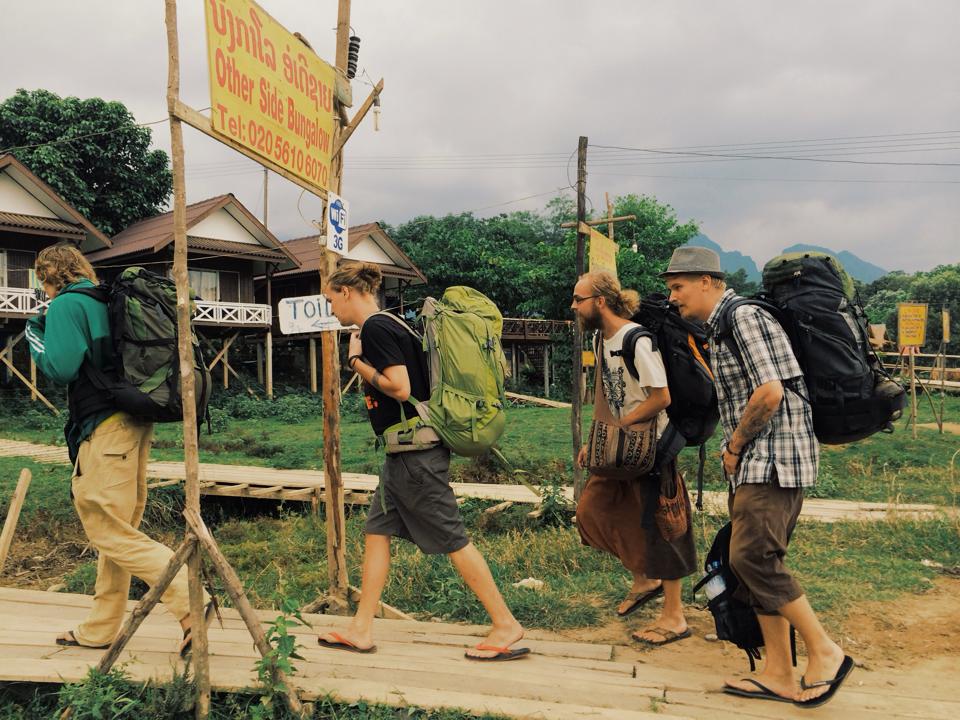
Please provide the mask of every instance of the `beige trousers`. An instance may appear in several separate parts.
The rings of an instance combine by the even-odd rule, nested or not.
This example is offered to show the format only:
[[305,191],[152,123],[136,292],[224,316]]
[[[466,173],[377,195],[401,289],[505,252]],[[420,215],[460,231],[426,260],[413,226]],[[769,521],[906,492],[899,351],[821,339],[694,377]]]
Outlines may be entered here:
[[[117,413],[100,424],[89,438],[81,444],[72,481],[74,504],[87,537],[99,553],[93,605],[88,617],[72,632],[79,643],[90,646],[106,645],[112,642],[123,622],[132,574],[152,586],[164,571],[174,553],[169,548],[150,538],[138,529],[143,515],[147,497],[146,470],[153,433],[153,423],[138,421],[124,413]],[[180,619],[189,614],[187,571],[183,566],[160,598],[175,618]]]

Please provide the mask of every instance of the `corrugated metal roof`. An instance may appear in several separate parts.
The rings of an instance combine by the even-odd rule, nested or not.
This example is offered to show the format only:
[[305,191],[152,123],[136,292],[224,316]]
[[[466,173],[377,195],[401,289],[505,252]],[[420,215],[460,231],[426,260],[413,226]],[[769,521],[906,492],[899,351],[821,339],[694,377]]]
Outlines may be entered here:
[[65,233],[79,237],[84,237],[86,233],[85,229],[80,226],[59,219],[7,212],[0,212],[0,225],[50,231],[61,234]]
[[205,250],[220,253],[226,253],[232,255],[240,255],[279,260],[286,260],[287,256],[279,249],[268,248],[258,244],[257,245],[219,239],[188,236],[188,247],[192,249]]

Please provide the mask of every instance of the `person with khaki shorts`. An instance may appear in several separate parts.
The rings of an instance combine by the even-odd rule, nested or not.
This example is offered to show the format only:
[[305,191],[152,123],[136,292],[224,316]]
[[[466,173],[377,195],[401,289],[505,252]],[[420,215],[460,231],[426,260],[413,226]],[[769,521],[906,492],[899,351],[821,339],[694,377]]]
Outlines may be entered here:
[[[804,491],[816,484],[820,448],[813,429],[813,416],[803,375],[784,328],[763,308],[739,302],[734,290],[727,289],[717,253],[702,247],[682,247],[675,250],[667,270],[661,274],[670,290],[670,298],[684,318],[705,322],[710,339],[710,358],[724,434],[721,457],[724,473],[728,479],[731,531],[729,564],[740,583],[737,597],[755,610],[766,650],[766,663],[757,677],[727,679],[722,692],[740,697],[792,703],[809,709],[828,703],[852,671],[855,662],[825,633],[802,588],[783,563],[802,507]],[[798,687],[791,666],[789,632],[791,624],[804,640],[808,663]]]
[[[73,471],[70,492],[84,531],[98,555],[95,591],[91,612],[81,624],[55,638],[58,645],[102,647],[110,646],[123,622],[132,574],[153,586],[168,565],[174,552],[139,530],[147,498],[146,471],[154,425],[118,411],[101,395],[95,403],[82,399],[90,396],[79,379],[83,362],[101,369],[113,366],[113,355],[107,306],[95,298],[70,290],[96,286],[95,270],[73,245],[58,245],[41,250],[36,261],[36,274],[50,300],[47,312],[29,320],[26,332],[33,360],[46,377],[66,386],[71,411],[65,430]],[[160,599],[184,629],[179,653],[184,656],[191,648],[190,617],[186,568],[181,568]],[[214,609],[212,601],[205,595],[207,614]]]

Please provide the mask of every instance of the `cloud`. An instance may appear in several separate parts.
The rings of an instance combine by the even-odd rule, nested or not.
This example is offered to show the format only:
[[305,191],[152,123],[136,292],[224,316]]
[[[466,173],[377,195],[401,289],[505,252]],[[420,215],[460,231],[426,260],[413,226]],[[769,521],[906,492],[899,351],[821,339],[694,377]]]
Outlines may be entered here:
[[[960,92],[954,78],[960,59],[954,30],[960,23],[960,5],[952,0],[857,0],[787,4],[750,0],[707,3],[691,0],[607,0],[595,3],[561,0],[463,2],[356,0],[351,23],[362,40],[359,64],[375,79],[385,77],[382,133],[365,123],[348,144],[344,191],[357,222],[380,219],[397,222],[425,213],[444,213],[485,206],[568,185],[567,157],[583,134],[594,144],[657,147],[709,145],[960,129]],[[928,181],[960,181],[960,168],[863,167],[779,161],[738,161],[621,154],[615,166],[600,148],[590,147],[588,193],[598,207],[604,194],[650,193],[674,207],[682,219],[697,218],[706,233],[725,246],[766,258],[796,238],[848,249],[881,266],[914,270],[958,259],[956,185],[936,185]],[[6,27],[43,27],[43,32],[8,32],[1,55],[0,98],[20,87],[46,87],[59,93],[122,99],[142,122],[165,115],[166,49],[162,3],[152,0],[122,2],[50,0],[43,4],[5,2]],[[236,153],[187,129],[188,198],[192,201],[231,190],[256,213],[262,207],[262,173]],[[179,16],[183,100],[200,109],[209,103],[202,2],[180,2]],[[306,35],[322,57],[333,58],[336,1],[263,0],[264,7],[281,23]],[[282,238],[305,234],[321,206],[290,183],[270,176],[270,225]],[[872,156],[876,159],[960,161],[960,141],[915,152]],[[386,156],[481,156],[432,164],[457,166],[445,169],[411,169],[412,160],[384,162]],[[543,207],[544,197],[504,206],[505,210]],[[162,124],[153,131],[157,146],[169,147],[168,131]],[[356,81],[354,95],[362,100],[369,88]],[[910,238],[911,253],[903,253],[904,238]]]

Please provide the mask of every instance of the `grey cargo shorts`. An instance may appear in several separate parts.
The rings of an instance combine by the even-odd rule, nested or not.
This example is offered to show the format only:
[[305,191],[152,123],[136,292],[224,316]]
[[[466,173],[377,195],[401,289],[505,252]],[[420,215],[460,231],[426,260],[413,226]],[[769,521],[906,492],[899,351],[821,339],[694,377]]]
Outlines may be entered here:
[[449,480],[450,451],[443,446],[426,450],[386,455],[381,473],[379,485],[372,498],[364,530],[366,534],[400,537],[414,543],[424,554],[449,554],[464,548],[469,542]]

